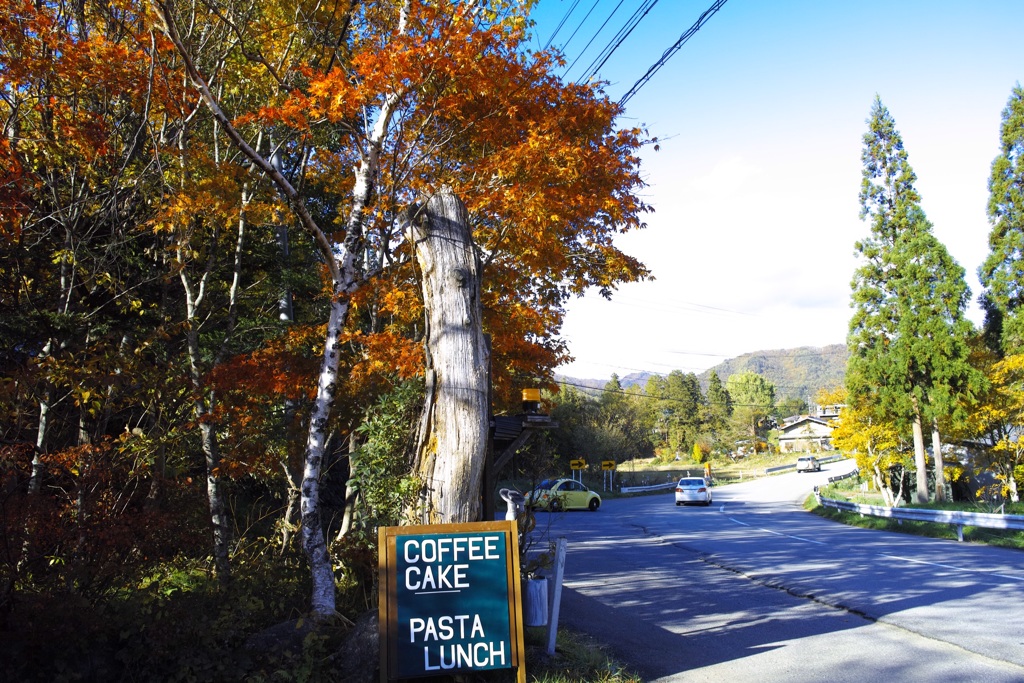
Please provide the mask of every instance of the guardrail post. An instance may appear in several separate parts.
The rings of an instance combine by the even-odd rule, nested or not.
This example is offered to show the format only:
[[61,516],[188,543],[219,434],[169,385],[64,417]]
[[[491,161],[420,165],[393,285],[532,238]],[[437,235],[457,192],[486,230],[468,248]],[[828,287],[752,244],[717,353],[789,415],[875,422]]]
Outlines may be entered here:
[[963,526],[962,524],[958,524],[956,525],[958,541],[963,543]]

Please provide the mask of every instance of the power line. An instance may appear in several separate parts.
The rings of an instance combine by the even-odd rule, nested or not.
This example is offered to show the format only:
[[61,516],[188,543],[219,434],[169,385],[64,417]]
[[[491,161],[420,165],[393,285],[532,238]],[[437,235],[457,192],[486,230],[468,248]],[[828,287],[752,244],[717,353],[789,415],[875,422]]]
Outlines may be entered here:
[[577,62],[605,28],[617,11],[623,4],[624,0],[619,0],[618,4],[617,4],[608,16],[574,60],[566,70],[566,73],[570,72]]
[[547,50],[570,16],[579,4],[580,0],[574,0],[574,1],[565,14],[545,44],[543,49]]
[[598,55],[588,68],[587,75],[576,82],[587,81],[595,77],[614,52],[620,47],[636,27],[657,4],[660,0],[645,0],[644,4],[637,8],[626,23]]
[[616,305],[625,305],[631,308],[641,306],[657,310],[669,310],[686,311],[700,313],[725,313],[735,315],[751,317],[759,317],[757,313],[753,313],[681,300],[675,300],[668,304],[660,302],[655,303],[648,300],[633,298],[616,293],[609,303]]
[[591,14],[600,2],[600,0],[595,0],[593,5],[580,22],[576,29],[573,32],[562,46],[563,51],[564,50],[582,27]]
[[703,12],[694,24],[682,34],[675,44],[665,51],[661,57],[630,89],[619,101],[619,105],[625,105],[632,96],[636,94],[673,55],[724,5],[727,0],[716,0],[709,8]]

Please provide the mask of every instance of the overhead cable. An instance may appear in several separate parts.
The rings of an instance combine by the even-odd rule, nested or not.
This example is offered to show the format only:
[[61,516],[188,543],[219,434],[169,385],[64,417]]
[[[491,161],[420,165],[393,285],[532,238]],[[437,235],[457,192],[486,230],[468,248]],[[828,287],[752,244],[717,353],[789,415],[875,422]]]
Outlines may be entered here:
[[591,14],[600,2],[600,0],[596,0],[592,6],[588,11],[579,24],[562,46],[563,51],[564,50],[582,27]]
[[576,82],[585,82],[595,77],[614,52],[620,47],[636,27],[657,4],[660,0],[645,0],[643,4],[637,8],[631,17],[598,55],[587,69],[587,74]]
[[727,0],[716,0],[709,8],[703,12],[695,23],[680,36],[676,43],[665,51],[661,57],[630,89],[619,101],[619,105],[625,105],[632,96],[636,94],[673,55],[724,5]]
[[566,70],[566,74],[572,69],[582,56],[589,48],[604,29],[620,7],[623,5],[624,0],[619,0],[618,3],[581,51],[576,58],[569,66]]
[[570,16],[579,4],[580,0],[574,0],[574,1],[567,11],[543,47],[544,51],[548,49]]

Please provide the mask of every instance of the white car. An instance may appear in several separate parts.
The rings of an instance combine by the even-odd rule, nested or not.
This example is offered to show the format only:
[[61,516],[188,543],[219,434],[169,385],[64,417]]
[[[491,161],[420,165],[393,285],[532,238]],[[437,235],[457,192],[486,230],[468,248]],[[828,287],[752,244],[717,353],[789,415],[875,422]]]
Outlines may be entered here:
[[680,506],[689,503],[693,503],[702,504],[708,507],[712,502],[711,484],[703,478],[699,477],[684,477],[679,480],[675,489],[675,505]]
[[816,472],[821,470],[821,466],[818,460],[813,456],[806,456],[798,458],[796,465],[796,472]]

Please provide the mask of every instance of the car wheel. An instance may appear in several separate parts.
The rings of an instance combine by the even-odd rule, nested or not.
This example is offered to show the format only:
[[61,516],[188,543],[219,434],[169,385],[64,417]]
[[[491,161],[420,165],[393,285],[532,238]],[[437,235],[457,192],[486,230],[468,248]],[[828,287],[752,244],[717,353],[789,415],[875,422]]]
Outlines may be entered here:
[[678,501],[676,501],[675,504],[677,506],[682,506],[682,502]]
[[600,506],[600,499],[594,498],[589,501],[588,508],[591,512],[597,511]]
[[549,504],[549,510],[552,512],[559,512],[563,510],[563,505],[561,501],[557,499],[553,499]]

